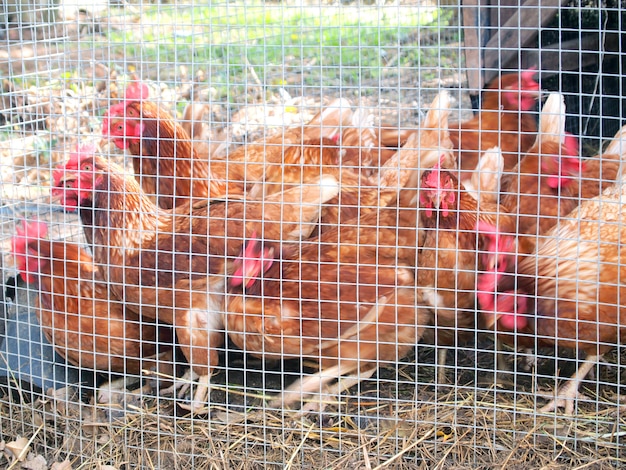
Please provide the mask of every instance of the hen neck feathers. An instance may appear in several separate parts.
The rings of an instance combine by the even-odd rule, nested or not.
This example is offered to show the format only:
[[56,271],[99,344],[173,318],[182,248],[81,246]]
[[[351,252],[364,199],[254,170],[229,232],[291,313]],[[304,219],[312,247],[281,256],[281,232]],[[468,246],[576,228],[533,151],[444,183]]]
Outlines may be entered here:
[[100,229],[122,230],[127,234],[132,234],[139,244],[146,237],[150,238],[162,226],[164,216],[169,219],[169,214],[159,210],[157,206],[145,195],[134,178],[112,172],[106,172],[99,180],[94,189],[93,206],[91,211],[85,211],[87,217],[91,215],[93,219],[94,235],[94,242],[107,246],[111,244],[120,247],[126,245],[119,240],[114,240],[112,235],[108,234],[108,239],[100,239],[107,236]]

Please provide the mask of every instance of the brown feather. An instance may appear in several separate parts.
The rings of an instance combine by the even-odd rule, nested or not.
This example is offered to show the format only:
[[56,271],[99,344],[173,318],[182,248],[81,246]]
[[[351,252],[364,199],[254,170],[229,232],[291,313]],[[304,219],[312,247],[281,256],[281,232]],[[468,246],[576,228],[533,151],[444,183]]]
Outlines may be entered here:
[[232,184],[212,173],[207,159],[199,157],[193,148],[189,134],[174,120],[170,114],[154,103],[144,100],[129,102],[126,107],[126,114],[140,120],[143,127],[140,139],[130,140],[129,149],[134,156],[133,165],[142,187],[146,193],[153,196],[161,208],[169,209],[187,202],[190,197],[198,199],[219,198],[229,195],[243,195],[243,188],[242,184]]
[[[205,353],[196,352],[193,360],[189,358],[194,369],[205,376],[213,365],[196,359],[210,357],[206,345],[219,346],[217,331],[221,331],[223,297],[225,293],[224,280],[227,257],[237,255],[245,238],[258,228],[265,236],[272,240],[295,239],[308,236],[315,227],[314,221],[319,217],[320,203],[337,194],[338,189],[336,181],[326,179],[314,186],[300,187],[263,202],[227,202],[178,207],[175,211],[159,211],[143,192],[134,178],[127,176],[115,165],[97,156],[89,156],[82,159],[79,167],[83,184],[89,179],[93,188],[92,194],[81,201],[81,205],[92,208],[93,224],[94,256],[114,295],[126,301],[128,308],[142,315],[176,325],[177,335],[182,348],[189,354],[200,349]],[[206,324],[209,328],[199,330],[193,326],[199,323]],[[288,210],[290,203],[295,210]],[[182,344],[186,339],[191,344]]]
[[[516,266],[517,278],[507,278],[500,287],[501,291],[516,289],[521,293],[537,299],[536,309],[528,313],[533,319],[526,328],[513,335],[502,335],[503,341],[534,344],[535,337],[540,345],[555,345],[582,350],[593,356],[607,352],[619,341],[623,340],[626,329],[626,308],[621,300],[626,293],[626,288],[620,280],[626,277],[626,250],[622,249],[626,242],[626,233],[619,228],[626,218],[626,208],[622,202],[624,195],[622,187],[618,183],[596,198],[585,201],[557,226],[549,232],[538,247],[536,253],[523,258]],[[528,304],[534,307],[534,300]]]
[[173,339],[171,329],[163,325],[159,327],[125,308],[123,303],[111,298],[109,289],[93,262],[92,258],[85,250],[74,244],[48,240],[39,240],[37,246],[31,245],[31,257],[33,249],[41,261],[39,280],[40,291],[38,316],[44,333],[57,352],[75,366],[101,371],[137,374],[153,365],[154,361],[147,358],[157,353],[172,349]]
[[[501,148],[504,159],[504,171],[511,170],[518,162],[521,156],[527,152],[535,141],[537,134],[536,116],[530,112],[521,110],[517,107],[512,107],[507,100],[503,99],[505,92],[513,87],[519,88],[520,74],[507,74],[496,79],[486,87],[482,97],[481,109],[476,116],[466,121],[450,125],[450,135],[455,149],[459,149],[458,165],[463,171],[461,179],[465,180],[476,166],[482,152],[496,146]],[[532,93],[538,98],[539,94],[532,90],[527,90]]]
[[478,255],[480,237],[477,231],[478,221],[484,221],[506,233],[515,233],[515,218],[498,204],[484,201],[480,202],[459,187],[457,179],[451,172],[440,170],[441,174],[448,174],[454,186],[450,190],[455,196],[455,207],[449,207],[445,215],[441,209],[435,208],[429,217],[422,208],[420,218],[424,233],[424,242],[418,257],[417,285],[418,289],[418,304],[431,311],[435,319],[434,324],[435,330],[429,330],[424,341],[433,342],[431,335],[436,335],[436,343],[443,346],[453,346],[458,341],[465,341],[475,334],[476,282],[476,272],[485,269],[479,262]]

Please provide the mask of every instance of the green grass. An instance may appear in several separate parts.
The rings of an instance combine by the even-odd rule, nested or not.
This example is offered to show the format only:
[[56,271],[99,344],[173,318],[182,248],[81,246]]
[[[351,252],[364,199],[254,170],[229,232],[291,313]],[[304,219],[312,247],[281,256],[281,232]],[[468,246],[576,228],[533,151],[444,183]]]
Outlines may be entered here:
[[144,7],[141,18],[142,26],[125,32],[112,31],[109,36],[109,45],[112,51],[122,53],[127,60],[139,63],[153,63],[155,71],[186,64],[191,74],[200,69],[206,73],[211,84],[225,95],[230,95],[235,87],[244,88],[254,82],[250,69],[254,70],[264,87],[288,85],[337,87],[358,85],[379,78],[389,57],[394,56],[393,66],[418,66],[422,57],[417,46],[418,27],[428,26],[435,29],[446,22],[435,7],[386,7],[382,8],[361,6],[292,6],[254,2],[240,2],[209,6],[173,6]]

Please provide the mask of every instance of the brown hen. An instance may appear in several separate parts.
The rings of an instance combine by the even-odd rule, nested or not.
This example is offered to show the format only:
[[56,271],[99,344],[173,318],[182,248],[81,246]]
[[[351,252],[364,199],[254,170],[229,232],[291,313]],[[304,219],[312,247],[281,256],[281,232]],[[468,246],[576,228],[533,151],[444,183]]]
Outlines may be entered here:
[[93,263],[93,259],[86,251],[76,244],[50,240],[47,236],[47,225],[43,222],[30,221],[17,228],[16,235],[12,240],[12,249],[19,272],[26,281],[31,283],[38,282],[40,291],[38,310],[38,316],[43,332],[58,353],[70,363],[78,367],[104,372],[116,372],[136,375],[154,365],[154,354],[172,349],[173,340],[171,328],[165,325],[157,326],[125,308],[122,302],[111,299],[108,286]]
[[586,352],[587,357],[569,383],[555,391],[553,400],[543,407],[541,411],[551,411],[563,406],[567,415],[574,412],[576,398],[583,398],[578,390],[581,382],[602,356],[625,338],[626,326],[626,308],[624,304],[626,271],[626,232],[620,228],[626,220],[626,207],[623,203],[626,193],[623,184],[617,183],[595,198],[586,200],[555,227],[548,232],[538,245],[535,253],[520,260],[510,257],[508,261],[517,275],[508,275],[504,272],[486,274],[483,290],[492,294],[481,296],[481,305],[486,311],[487,325],[496,323],[498,330],[509,334],[501,335],[502,340],[522,346],[543,345],[570,348]]
[[[446,380],[445,369],[447,349],[472,338],[476,331],[476,272],[485,268],[479,260],[478,253],[481,238],[477,230],[478,223],[485,222],[498,227],[506,233],[514,233],[516,220],[498,204],[485,199],[477,199],[460,187],[455,175],[456,171],[437,168],[423,173],[420,191],[420,217],[424,240],[418,259],[417,280],[417,302],[421,309],[428,310],[434,318],[433,329],[429,330],[424,340],[445,347],[438,350],[438,382],[442,383]],[[485,158],[500,157],[498,153],[488,153]],[[499,182],[496,176],[494,183]]]
[[[291,384],[270,406],[286,406],[323,389],[333,396],[375,373],[381,363],[396,362],[411,350],[432,318],[431,313],[416,309],[414,268],[417,258],[418,243],[417,208],[398,206],[367,212],[357,218],[328,230],[317,238],[281,248],[268,241],[261,244],[256,239],[249,242],[234,265],[235,270],[230,278],[231,294],[228,298],[226,320],[229,337],[246,352],[264,358],[307,357],[316,363],[320,372]],[[436,152],[444,160],[451,158],[449,147],[432,147],[442,141],[441,134],[446,132],[448,96],[443,92],[435,101],[426,119],[429,126],[438,123],[442,128],[423,127],[419,134],[412,134],[404,148],[415,148],[413,166],[422,153]],[[321,402],[318,398],[304,409],[317,408]],[[431,146],[415,146],[418,139],[424,144],[428,141]]]
[[[329,176],[313,185],[297,188],[260,202],[245,202],[197,203],[188,212],[159,210],[145,194],[135,179],[124,174],[119,167],[98,156],[81,155],[79,159],[70,160],[63,168],[55,172],[55,194],[67,206],[80,207],[81,219],[89,220],[93,225],[94,257],[103,276],[109,283],[113,295],[125,299],[128,308],[142,315],[175,325],[178,341],[193,370],[202,376],[205,384],[217,360],[217,347],[223,343],[223,306],[227,257],[238,255],[245,237],[249,237],[254,229],[260,229],[264,236],[277,241],[297,239],[308,236],[315,227],[321,204],[338,193],[337,181]],[[198,392],[202,399],[206,389]]]
[[519,73],[502,75],[487,86],[483,93],[481,108],[476,116],[469,120],[450,125],[451,138],[455,148],[459,150],[458,165],[462,172],[461,181],[469,178],[471,172],[477,165],[481,152],[496,146],[500,147],[503,153],[505,172],[515,166],[521,157],[535,143],[537,130],[536,117],[530,111],[535,105],[539,97],[539,85],[533,78],[536,72],[530,70]]
[[198,199],[231,197],[244,195],[247,186],[263,178],[266,163],[286,164],[284,153],[291,145],[300,146],[305,140],[319,141],[324,137],[332,137],[352,114],[349,104],[344,100],[337,100],[317,115],[306,125],[300,128],[288,129],[282,134],[269,137],[263,141],[240,147],[230,153],[226,159],[208,160],[199,156],[194,149],[189,135],[177,121],[157,104],[146,100],[128,100],[111,108],[103,124],[103,135],[108,135],[118,148],[127,148],[135,157],[133,161],[134,169],[145,192],[157,198],[159,207],[169,209],[185,202],[191,197]]

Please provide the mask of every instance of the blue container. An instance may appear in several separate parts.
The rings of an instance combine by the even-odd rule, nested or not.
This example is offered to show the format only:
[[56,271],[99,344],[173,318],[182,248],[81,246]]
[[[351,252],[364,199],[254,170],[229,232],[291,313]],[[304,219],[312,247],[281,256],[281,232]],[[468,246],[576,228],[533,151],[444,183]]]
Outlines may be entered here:
[[15,288],[14,299],[4,299],[4,320],[0,319],[0,323],[4,324],[4,333],[0,340],[0,387],[7,387],[15,395],[19,395],[23,392],[45,393],[49,388],[57,389],[69,386],[86,385],[93,385],[93,374],[85,374],[87,378],[82,377],[79,369],[66,363],[64,359],[55,352],[52,346],[45,337],[39,324],[34,306],[37,293],[36,289],[25,288],[20,280]]

